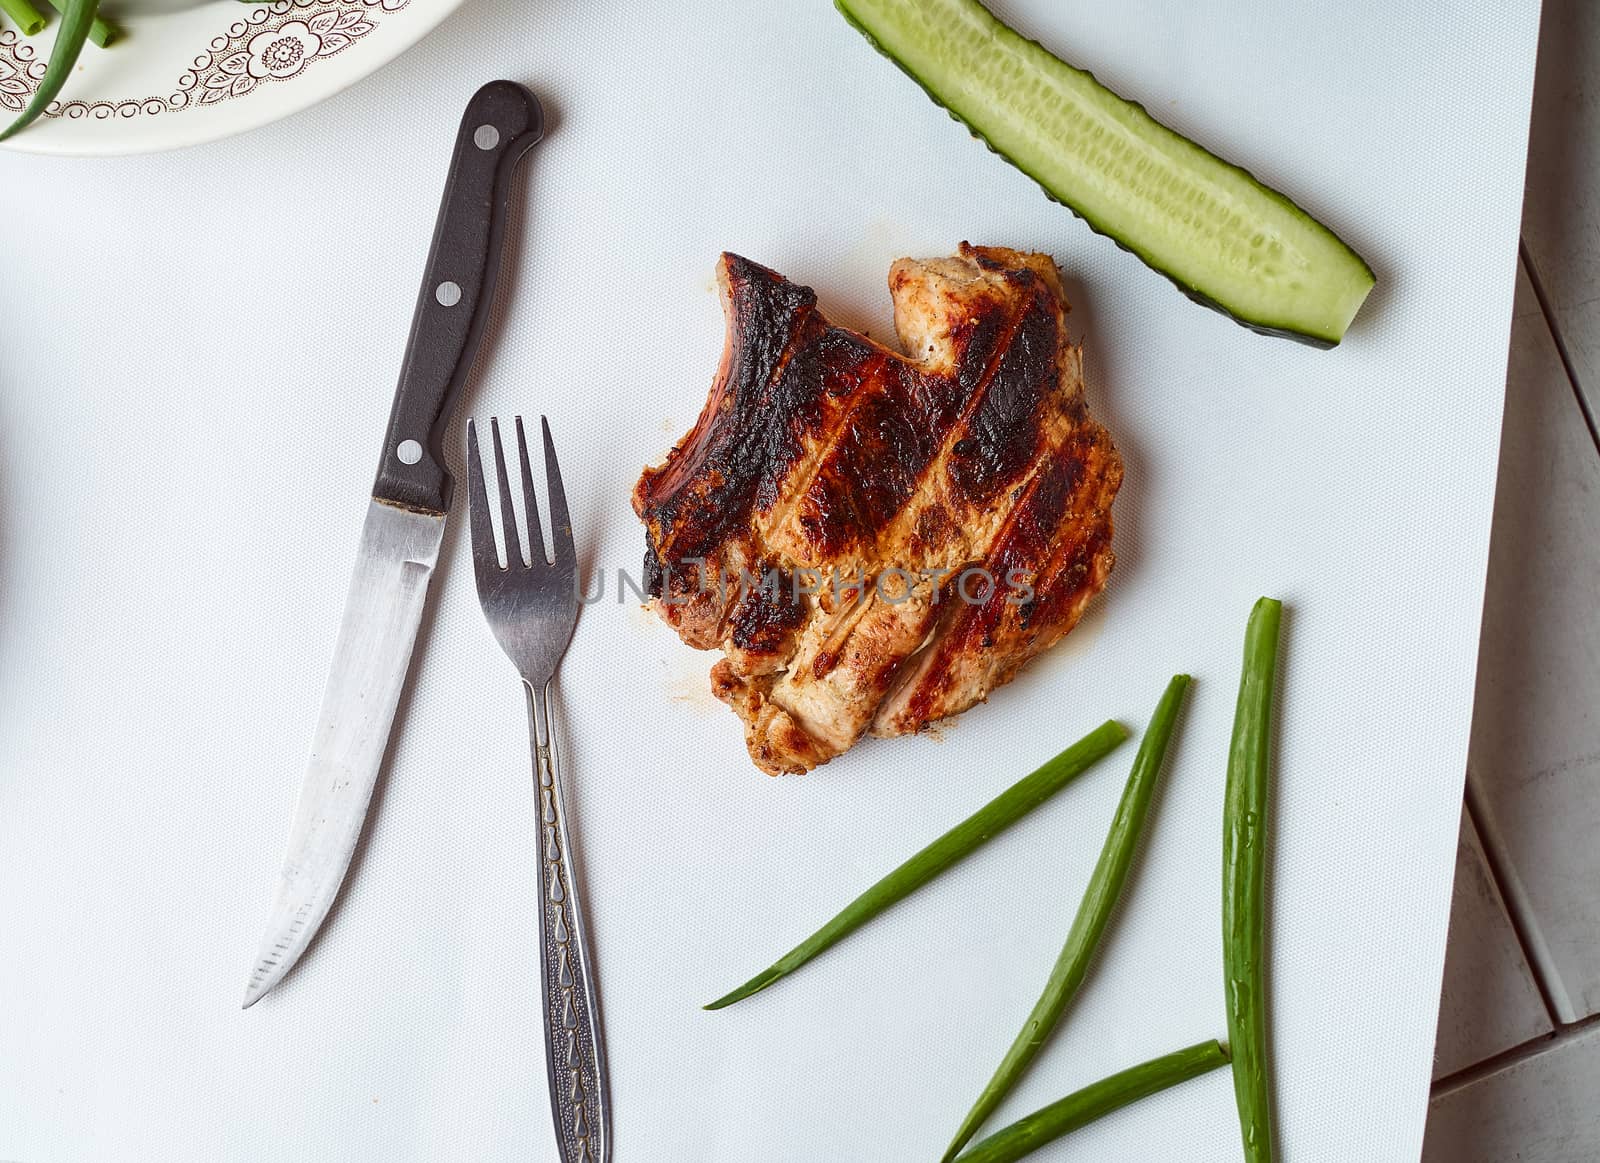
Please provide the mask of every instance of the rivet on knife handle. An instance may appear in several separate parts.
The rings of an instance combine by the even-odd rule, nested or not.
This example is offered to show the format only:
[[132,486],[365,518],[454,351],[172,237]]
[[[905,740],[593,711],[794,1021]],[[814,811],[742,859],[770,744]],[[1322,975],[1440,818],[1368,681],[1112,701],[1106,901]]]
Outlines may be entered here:
[[488,311],[498,274],[513,174],[518,161],[543,137],[541,104],[525,87],[507,80],[484,85],[470,101],[461,123],[408,342],[373,493],[375,499],[411,509],[444,514],[449,508],[453,484],[441,456],[441,437],[476,354]]

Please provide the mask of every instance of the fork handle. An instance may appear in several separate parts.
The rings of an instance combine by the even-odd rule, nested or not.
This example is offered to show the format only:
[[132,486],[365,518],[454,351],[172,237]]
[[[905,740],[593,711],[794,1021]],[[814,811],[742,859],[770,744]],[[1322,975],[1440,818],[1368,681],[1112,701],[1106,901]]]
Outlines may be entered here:
[[529,706],[535,784],[541,833],[539,866],[541,982],[548,1084],[557,1141],[563,1163],[607,1163],[610,1158],[609,1091],[598,1005],[591,971],[592,963],[570,854],[561,776],[551,720],[551,684],[536,685],[523,679]]
[[443,433],[477,351],[496,286],[516,164],[543,136],[542,108],[525,87],[510,81],[494,81],[482,87],[469,102],[459,129],[399,379],[374,488],[373,498],[411,509],[437,513],[448,513],[453,483],[444,463],[441,445]]

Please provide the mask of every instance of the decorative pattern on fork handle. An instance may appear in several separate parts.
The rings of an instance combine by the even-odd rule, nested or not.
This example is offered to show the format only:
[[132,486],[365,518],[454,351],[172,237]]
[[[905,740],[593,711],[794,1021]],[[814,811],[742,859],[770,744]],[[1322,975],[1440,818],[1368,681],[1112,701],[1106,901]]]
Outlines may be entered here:
[[605,1141],[607,1085],[596,1007],[591,1004],[587,941],[570,863],[565,810],[550,713],[550,689],[523,680],[528,703],[541,836],[540,887],[541,902],[541,950],[547,1067],[552,1110],[564,1163],[599,1163],[610,1158]]

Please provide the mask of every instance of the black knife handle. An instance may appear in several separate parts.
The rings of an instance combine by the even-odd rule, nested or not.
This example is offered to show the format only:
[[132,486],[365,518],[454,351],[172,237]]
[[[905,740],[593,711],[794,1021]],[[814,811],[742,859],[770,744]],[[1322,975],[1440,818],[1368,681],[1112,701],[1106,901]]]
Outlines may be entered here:
[[471,99],[461,122],[404,359],[373,492],[374,498],[412,509],[448,513],[453,484],[442,457],[442,436],[476,354],[495,291],[515,166],[543,135],[543,114],[538,100],[524,86],[503,80],[486,83]]

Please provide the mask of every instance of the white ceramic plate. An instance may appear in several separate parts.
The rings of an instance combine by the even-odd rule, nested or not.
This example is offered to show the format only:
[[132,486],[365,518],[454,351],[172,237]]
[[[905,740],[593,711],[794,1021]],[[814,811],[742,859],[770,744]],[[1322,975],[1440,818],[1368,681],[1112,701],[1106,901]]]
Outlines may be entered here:
[[[411,46],[459,6],[462,0],[281,0],[248,8],[235,0],[167,1],[146,4],[147,11],[115,18],[128,35],[106,50],[87,45],[72,79],[43,117],[0,147],[32,152],[71,155],[108,155],[150,152],[205,142],[252,129],[309,107],[360,80]],[[0,118],[8,120],[22,111],[45,72],[54,26],[36,38],[22,38],[13,26],[0,31]]]

